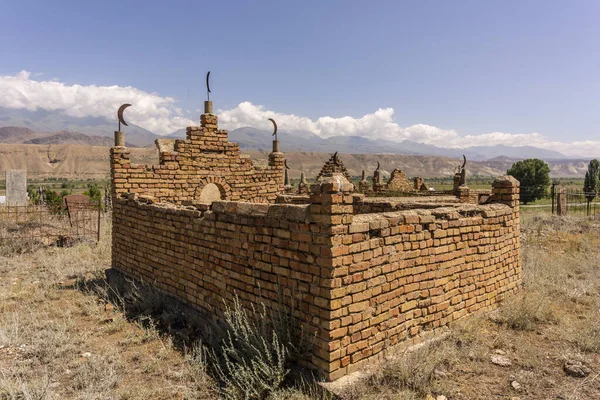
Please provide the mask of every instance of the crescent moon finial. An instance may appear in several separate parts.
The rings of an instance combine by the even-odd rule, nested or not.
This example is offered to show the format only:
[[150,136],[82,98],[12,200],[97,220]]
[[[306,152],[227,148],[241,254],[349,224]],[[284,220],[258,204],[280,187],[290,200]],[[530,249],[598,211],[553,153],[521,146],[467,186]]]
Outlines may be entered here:
[[464,161],[462,167],[464,169],[466,165],[467,159],[466,161],[466,157],[463,153],[463,157]]
[[123,113],[126,108],[131,106],[132,105],[127,103],[120,106],[117,113],[119,124],[119,129],[117,130],[121,131],[121,124],[128,126],[123,117]]
[[274,131],[272,135],[273,136],[275,136],[275,140],[277,140],[277,132],[278,128],[277,124],[274,119],[270,118],[267,120],[271,121],[274,127]]
[[210,94],[211,92],[209,80],[210,74],[212,72],[208,71],[206,77],[206,81],[207,93],[208,101],[210,101]]
[[290,168],[287,163],[287,158],[284,162],[284,165],[286,169],[290,169]]
[[379,170],[380,168],[380,163],[381,162],[377,161],[377,169],[375,170]]
[[333,157],[334,165],[336,165],[337,167],[338,163],[338,151],[336,151],[333,156],[332,159]]

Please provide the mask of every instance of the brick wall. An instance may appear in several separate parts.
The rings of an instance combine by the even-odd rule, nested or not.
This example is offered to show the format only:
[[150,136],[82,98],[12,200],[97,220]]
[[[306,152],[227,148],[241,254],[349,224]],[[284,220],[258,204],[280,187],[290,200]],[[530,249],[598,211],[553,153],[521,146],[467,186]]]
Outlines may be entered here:
[[492,306],[521,285],[519,230],[518,182],[508,176],[494,181],[491,205],[454,204],[438,207],[359,214],[355,208],[362,198],[353,194],[353,186],[340,174],[326,174],[320,183],[312,186],[308,204],[251,204],[239,202],[215,202],[210,209],[157,204],[145,204],[133,195],[115,200],[113,216],[113,268],[135,278],[142,278],[192,306],[216,316],[223,312],[223,300],[230,302],[236,293],[244,304],[256,303],[260,292],[274,306],[280,289],[291,300],[292,291],[300,301],[297,316],[309,331],[315,331],[317,335],[310,363],[328,379],[333,380],[357,370],[368,361],[381,356],[387,348],[402,343],[414,343],[433,334],[455,320],[472,312]]
[[333,351],[330,358],[329,379],[335,379],[357,370],[369,359],[381,354],[386,348],[402,342],[418,342],[455,320],[483,308],[488,308],[504,298],[505,294],[518,288],[522,279],[519,234],[519,211],[504,204],[472,205],[362,215],[354,216],[347,233],[338,237],[341,244],[333,248],[335,270],[331,304],[337,318],[330,322],[330,347]]
[[236,293],[245,304],[259,302],[259,297],[277,301],[280,286],[288,297],[293,289],[299,294],[303,304],[301,319],[317,327],[320,321],[312,322],[311,315],[319,316],[318,305],[326,301],[318,288],[325,284],[319,265],[323,263],[321,254],[328,244],[317,245],[319,232],[311,232],[318,226],[310,226],[308,219],[308,205],[271,205],[221,201],[213,203],[210,210],[202,211],[191,206],[185,207],[166,204],[146,204],[143,198],[117,198],[112,212],[117,222],[113,226],[112,267],[126,274],[152,284],[197,308],[217,316],[222,315],[225,300],[230,305]]
[[[201,126],[187,128],[187,140],[175,140],[168,145],[162,140],[159,155],[159,165],[144,165],[131,163],[130,151],[127,147],[117,146],[110,149],[111,172],[114,194],[135,193],[150,195],[161,201],[166,201],[177,204],[198,201],[203,188],[212,183],[218,187],[222,200],[240,200],[252,202],[273,202],[278,194],[284,191],[284,155],[278,151],[270,154],[268,165],[264,170],[254,166],[249,156],[240,154],[239,144],[228,141],[228,131],[218,129],[218,120],[216,114],[206,113],[201,116]],[[206,107],[212,111],[212,103]]]

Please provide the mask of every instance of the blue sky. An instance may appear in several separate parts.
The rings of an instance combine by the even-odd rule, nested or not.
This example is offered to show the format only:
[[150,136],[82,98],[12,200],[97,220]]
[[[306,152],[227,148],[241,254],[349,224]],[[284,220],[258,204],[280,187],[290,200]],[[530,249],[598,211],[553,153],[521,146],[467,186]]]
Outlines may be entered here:
[[[197,120],[197,111],[205,98],[204,77],[207,70],[212,70],[212,97],[218,110],[233,110],[245,102],[258,109],[287,116],[294,115],[317,123],[321,117],[362,119],[380,109],[393,110],[393,115],[385,115],[376,129],[367,124],[358,125],[391,139],[385,132],[386,123],[432,130],[428,136],[453,132],[449,139],[495,133],[510,135],[505,144],[537,144],[541,137],[547,143],[597,141],[600,122],[600,1],[420,1],[350,1],[154,2],[19,1],[1,3],[0,46],[0,76],[13,77],[23,70],[30,72],[29,80],[48,81],[55,79],[65,85],[133,87],[142,92],[177,99],[166,108],[182,108],[180,118]],[[240,123],[252,122],[239,112],[229,118]],[[290,129],[307,126],[290,123]],[[346,129],[337,120],[336,129]],[[398,138],[420,138],[417,134]],[[485,143],[484,135],[475,145]]]

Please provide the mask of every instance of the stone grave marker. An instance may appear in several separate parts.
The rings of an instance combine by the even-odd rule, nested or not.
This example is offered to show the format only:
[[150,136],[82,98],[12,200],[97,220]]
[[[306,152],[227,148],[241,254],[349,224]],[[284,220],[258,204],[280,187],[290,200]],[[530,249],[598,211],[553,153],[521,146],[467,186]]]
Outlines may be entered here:
[[27,170],[6,170],[5,176],[6,178],[6,204],[9,206],[27,206]]

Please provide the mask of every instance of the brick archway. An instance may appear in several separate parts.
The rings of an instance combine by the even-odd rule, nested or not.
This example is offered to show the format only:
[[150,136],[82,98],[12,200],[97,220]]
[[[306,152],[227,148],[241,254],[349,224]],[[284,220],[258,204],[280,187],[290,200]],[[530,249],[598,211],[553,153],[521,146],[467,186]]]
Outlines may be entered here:
[[216,185],[219,190],[220,194],[221,200],[229,200],[231,197],[231,188],[229,184],[227,184],[223,178],[216,176],[208,176],[208,177],[201,179],[195,192],[194,199],[198,200],[202,191],[207,185],[212,184]]

